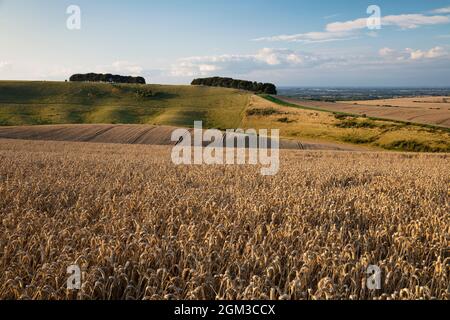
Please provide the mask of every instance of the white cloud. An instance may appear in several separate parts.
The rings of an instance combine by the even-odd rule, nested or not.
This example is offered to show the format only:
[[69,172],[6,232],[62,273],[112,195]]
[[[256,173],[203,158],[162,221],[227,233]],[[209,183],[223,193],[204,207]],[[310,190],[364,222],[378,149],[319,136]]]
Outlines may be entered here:
[[95,72],[102,73],[117,73],[127,75],[136,76],[140,76],[144,70],[144,68],[137,64],[127,61],[116,61],[109,65],[100,65],[95,67]]
[[432,13],[441,14],[449,14],[450,12],[450,5],[449,7],[441,8],[433,10]]
[[387,57],[392,56],[395,52],[395,50],[385,47],[387,48],[383,48],[379,50],[379,55],[383,57]]
[[[402,29],[412,29],[417,28],[420,26],[427,25],[446,24],[450,23],[450,18],[446,16],[434,15],[436,16],[428,16],[421,14],[403,14],[401,15],[392,15],[381,17],[381,22],[382,26],[396,26]],[[338,32],[348,32],[367,28],[367,18],[362,18],[358,19],[344,22],[336,22],[328,24],[326,27],[327,32],[335,33]]]
[[326,31],[329,33],[342,33],[367,28],[367,18],[359,18],[361,19],[351,20],[352,21],[338,22],[330,23],[326,25]]
[[171,73],[172,76],[207,76],[217,72],[242,74],[256,70],[279,69],[301,66],[318,63],[322,60],[318,57],[287,49],[282,49],[264,48],[254,54],[242,55],[231,55],[203,56],[191,57],[180,59],[177,63],[172,66]]
[[300,42],[307,43],[322,42],[326,42],[342,40],[348,40],[356,38],[351,34],[347,32],[308,32],[310,33],[305,33],[289,35],[282,35],[267,37],[257,38],[252,41],[269,41],[273,42],[277,41],[292,42]]
[[206,73],[216,71],[217,69],[218,68],[214,65],[208,64],[203,64],[199,66],[199,70],[202,72]]
[[403,61],[407,62],[423,60],[429,60],[443,58],[449,58],[450,56],[449,52],[442,47],[437,46],[428,50],[415,49],[407,48],[403,50],[399,51],[389,48],[383,48],[379,50],[379,55],[387,61]]
[[250,56],[238,55],[221,55],[217,56],[198,56],[179,59],[177,63],[172,66],[170,73],[173,76],[177,76],[181,77],[188,76],[195,76],[200,75],[205,76],[213,72],[216,72],[228,67],[240,64],[250,59]]
[[303,62],[303,60],[300,54],[288,49],[277,49],[265,48],[260,50],[257,54],[252,57],[251,58],[261,62],[265,63],[270,66],[288,65],[292,65],[299,64]]
[[0,61],[0,70],[9,68],[11,67],[11,63],[7,61]]
[[137,76],[141,74],[144,68],[136,64],[132,63],[128,61],[117,61],[112,64],[112,65],[115,72],[124,73],[125,73],[129,74],[133,76]]
[[397,15],[387,16],[382,18],[382,24],[388,26],[397,26],[403,29],[413,29],[423,25],[429,25],[446,24],[450,23],[450,17],[446,16],[427,16],[420,14],[405,14],[403,15]]
[[[288,35],[281,35],[257,38],[253,41],[273,41],[296,42],[302,42],[306,43],[317,42],[323,42],[354,39],[360,34],[359,31],[367,28],[367,18],[360,18],[358,19],[342,22],[335,22],[327,24],[324,31],[303,33]],[[391,15],[382,17],[381,22],[382,26],[395,26],[404,29],[413,29],[421,26],[428,25],[446,24],[450,23],[450,17],[441,15],[435,15],[429,16],[421,14],[403,14],[401,15]]]
[[412,60],[431,59],[440,58],[446,56],[449,54],[444,48],[438,46],[433,48],[432,48],[427,51],[418,50],[414,50],[409,48],[406,49],[406,52],[410,54],[410,59]]

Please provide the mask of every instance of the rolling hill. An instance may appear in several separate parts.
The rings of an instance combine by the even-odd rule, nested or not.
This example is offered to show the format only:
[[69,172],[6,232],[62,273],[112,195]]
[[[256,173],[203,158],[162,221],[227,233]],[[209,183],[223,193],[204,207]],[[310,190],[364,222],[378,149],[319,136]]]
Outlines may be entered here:
[[239,126],[242,114],[247,106],[251,94],[238,90],[193,86],[134,85],[122,84],[90,83],[38,82],[10,82],[0,81],[0,126],[26,125],[73,124],[138,124],[169,125],[185,127],[192,127],[194,120],[203,120],[206,127],[223,128],[235,128]]
[[[81,141],[97,141],[116,143],[139,143],[140,139],[144,139],[144,143],[155,144],[167,141],[168,127],[192,127],[195,120],[202,120],[204,128],[229,129],[280,129],[281,136],[287,144],[308,148],[348,150],[385,149],[389,150],[420,152],[450,152],[450,128],[402,122],[393,120],[373,118],[330,110],[324,110],[283,101],[271,96],[260,96],[244,91],[234,89],[198,86],[138,85],[127,84],[0,81],[0,138]],[[110,125],[106,133],[97,125]],[[143,127],[119,127],[115,125],[143,125]],[[54,125],[70,125],[70,128],[55,128]],[[46,128],[33,127],[37,125],[50,126]],[[81,126],[71,127],[76,124]]]

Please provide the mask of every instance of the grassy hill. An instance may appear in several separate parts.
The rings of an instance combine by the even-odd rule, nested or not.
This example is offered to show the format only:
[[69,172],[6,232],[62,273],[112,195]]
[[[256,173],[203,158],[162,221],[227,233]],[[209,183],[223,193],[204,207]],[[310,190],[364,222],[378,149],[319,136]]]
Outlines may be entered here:
[[205,128],[227,129],[231,128],[280,129],[281,137],[309,143],[331,143],[400,151],[435,152],[450,152],[450,129],[431,126],[372,118],[333,112],[286,103],[271,96],[257,96],[243,91],[223,88],[195,86],[141,85],[89,83],[39,82],[22,82],[0,81],[0,126],[42,125],[53,124],[141,124],[192,127],[195,120],[203,120]]
[[245,109],[251,95],[241,91],[219,88],[188,86],[140,85],[92,83],[36,82],[24,82],[0,81],[0,126],[22,125],[67,124],[140,124],[169,125],[191,127],[194,120],[203,120],[205,126],[219,128],[234,128],[239,126]]

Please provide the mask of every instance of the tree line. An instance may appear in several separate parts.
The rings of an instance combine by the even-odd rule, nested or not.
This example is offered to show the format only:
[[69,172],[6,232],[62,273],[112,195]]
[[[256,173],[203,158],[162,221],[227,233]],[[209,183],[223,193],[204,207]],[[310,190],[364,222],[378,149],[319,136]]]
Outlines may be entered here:
[[192,81],[191,85],[199,85],[217,87],[233,88],[238,89],[250,91],[257,93],[273,94],[275,95],[277,94],[277,90],[275,85],[271,83],[262,83],[243,80],[239,80],[230,78],[214,77],[208,78],[199,78]]
[[72,82],[99,82],[116,83],[139,84],[146,84],[145,78],[141,77],[123,76],[119,75],[107,74],[88,73],[86,74],[75,74],[71,76],[69,80]]

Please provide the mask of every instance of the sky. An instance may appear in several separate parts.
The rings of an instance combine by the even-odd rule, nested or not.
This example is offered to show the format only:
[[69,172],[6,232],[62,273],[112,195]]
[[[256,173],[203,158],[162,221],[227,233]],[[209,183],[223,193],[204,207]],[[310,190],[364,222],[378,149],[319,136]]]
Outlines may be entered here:
[[343,1],[329,0],[136,0],[0,0],[0,80],[65,80],[75,73],[97,72],[144,76],[148,83],[185,84],[198,77],[219,76],[274,83],[280,86],[450,86],[450,0],[347,0]]

